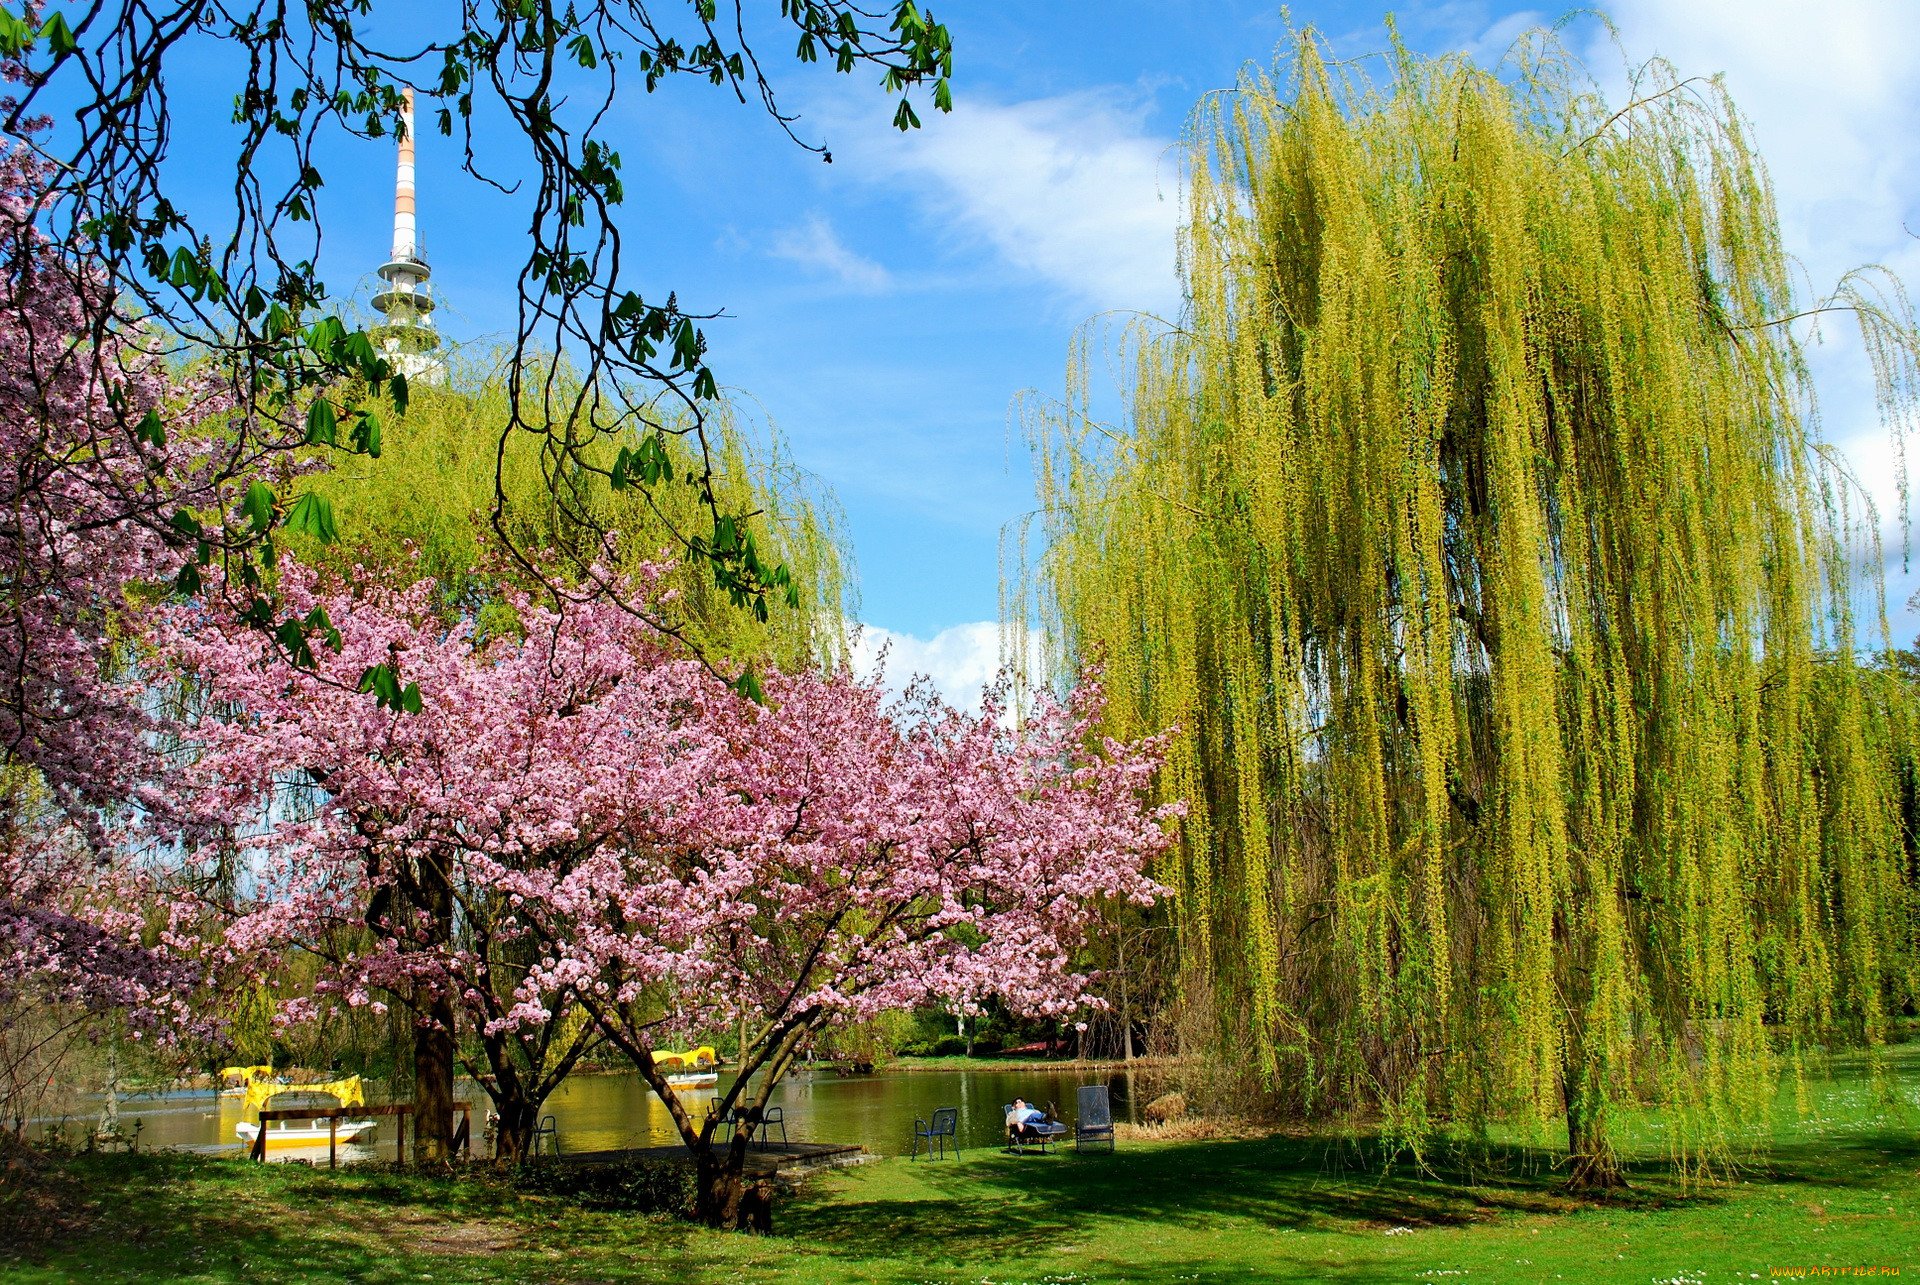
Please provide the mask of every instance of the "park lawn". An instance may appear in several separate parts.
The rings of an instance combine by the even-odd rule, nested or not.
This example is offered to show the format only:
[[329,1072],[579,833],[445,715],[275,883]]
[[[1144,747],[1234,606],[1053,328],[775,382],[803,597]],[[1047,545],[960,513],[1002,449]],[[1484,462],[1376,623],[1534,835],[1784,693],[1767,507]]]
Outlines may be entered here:
[[584,1211],[490,1183],[174,1157],[103,1157],[74,1162],[67,1231],[54,1244],[29,1233],[0,1262],[0,1277],[12,1281],[430,1281],[535,1280],[1097,1282],[1314,1278],[1331,1280],[1723,1282],[1772,1279],[1777,1266],[1899,1267],[1920,1275],[1920,1149],[1909,1132],[1783,1147],[1769,1176],[1682,1198],[1645,1176],[1631,1196],[1599,1207],[1560,1196],[1552,1173],[1466,1178],[1342,1170],[1323,1143],[1288,1138],[1137,1145],[1112,1154],[1021,1157],[972,1152],[953,1162],[886,1161],[814,1180],[778,1211],[778,1234],[767,1239],[717,1233],[654,1217]]
[[1915,1044],[1897,1050],[1898,1099],[1848,1074],[1822,1084],[1810,1116],[1781,1119],[1764,1163],[1742,1181],[1684,1193],[1658,1162],[1636,1164],[1633,1190],[1604,1203],[1567,1198],[1545,1154],[1513,1146],[1473,1169],[1386,1171],[1351,1144],[1323,1136],[1123,1143],[1116,1153],[1014,1157],[976,1150],[940,1163],[895,1158],[813,1179],[777,1208],[774,1237],[722,1234],[656,1217],[582,1210],[552,1198],[522,1196],[494,1177],[447,1180],[384,1171],[321,1170],[184,1156],[81,1157],[49,1170],[33,1209],[19,1186],[0,1188],[0,1278],[9,1281],[664,1281],[1085,1283],[1305,1279],[1408,1282],[1553,1281],[1712,1283],[1776,1279],[1776,1268],[1897,1268],[1920,1277],[1920,1133],[1914,1107]]

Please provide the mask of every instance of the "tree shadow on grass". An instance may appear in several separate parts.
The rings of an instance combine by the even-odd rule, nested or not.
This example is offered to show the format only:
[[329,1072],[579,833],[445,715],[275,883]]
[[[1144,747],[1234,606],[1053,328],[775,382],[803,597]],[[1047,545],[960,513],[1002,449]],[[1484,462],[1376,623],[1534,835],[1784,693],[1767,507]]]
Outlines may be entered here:
[[1803,1139],[1771,1146],[1760,1162],[1747,1166],[1742,1175],[1750,1181],[1782,1184],[1799,1183],[1865,1190],[1881,1185],[1884,1170],[1912,1174],[1920,1165],[1920,1136],[1903,1130],[1887,1130],[1836,1137]]
[[[1275,1136],[1267,1139],[1181,1143],[1105,1154],[974,1158],[954,1166],[929,1165],[910,1174],[914,1190],[897,1198],[848,1199],[828,1193],[809,1192],[781,1209],[779,1230],[808,1245],[845,1258],[897,1257],[933,1267],[1029,1257],[1036,1249],[1060,1243],[1137,1245],[1157,1227],[1224,1233],[1220,1248],[1232,1255],[1233,1234],[1257,1236],[1293,1231],[1372,1233],[1391,1227],[1429,1228],[1466,1225],[1508,1215],[1558,1215],[1601,1206],[1616,1211],[1715,1206],[1726,1200],[1724,1187],[1683,1188],[1674,1169],[1663,1161],[1632,1166],[1633,1187],[1598,1201],[1567,1194],[1553,1154],[1523,1147],[1489,1147],[1427,1167],[1382,1167],[1379,1146]],[[1920,1158],[1920,1142],[1889,1133],[1845,1137],[1775,1150],[1765,1180],[1820,1183],[1864,1182],[1862,1162],[1870,1154],[1891,1170]],[[1208,1259],[1208,1273],[1271,1271],[1275,1265]],[[1196,1263],[1165,1263],[1147,1269],[1165,1278],[1192,1273]],[[1381,1269],[1377,1263],[1353,1267],[1358,1278]]]
[[[418,1279],[422,1262],[495,1252],[511,1242],[510,1228],[490,1228],[456,1211],[451,1220],[418,1210],[421,1184],[335,1182],[330,1174],[262,1176],[233,1161],[150,1154],[76,1158],[62,1166],[66,1190],[81,1194],[81,1214],[56,1233],[0,1244],[0,1275],[8,1263],[104,1280],[257,1279],[265,1272],[284,1280],[385,1282]],[[381,1212],[383,1197],[410,1206],[402,1212]]]

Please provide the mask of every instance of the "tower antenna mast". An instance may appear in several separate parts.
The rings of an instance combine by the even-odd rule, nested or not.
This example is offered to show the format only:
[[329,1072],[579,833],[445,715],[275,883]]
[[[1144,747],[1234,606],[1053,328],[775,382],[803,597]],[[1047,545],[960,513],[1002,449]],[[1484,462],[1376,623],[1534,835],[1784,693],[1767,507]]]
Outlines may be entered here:
[[428,286],[431,273],[417,229],[415,166],[414,90],[404,90],[404,105],[399,139],[391,257],[377,272],[384,284],[371,302],[386,320],[373,333],[380,350],[410,379],[443,380],[446,368],[437,355],[440,339],[431,316],[435,304]]

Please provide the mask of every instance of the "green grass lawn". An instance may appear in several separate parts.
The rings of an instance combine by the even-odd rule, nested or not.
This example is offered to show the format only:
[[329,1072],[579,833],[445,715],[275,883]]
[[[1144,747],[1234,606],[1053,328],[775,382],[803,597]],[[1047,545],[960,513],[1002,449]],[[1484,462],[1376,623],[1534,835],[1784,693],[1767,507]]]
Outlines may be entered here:
[[79,1158],[44,1175],[37,1212],[18,1182],[0,1191],[0,1278],[10,1281],[724,1281],[1153,1282],[1258,1280],[1722,1282],[1785,1279],[1778,1268],[1896,1268],[1920,1278],[1920,1147],[1914,1112],[1845,1077],[1823,1086],[1812,1117],[1782,1120],[1765,1165],[1740,1182],[1684,1194],[1655,1161],[1635,1165],[1633,1190],[1603,1204],[1566,1198],[1547,1155],[1518,1148],[1496,1153],[1476,1168],[1385,1172],[1348,1142],[1299,1137],[1123,1144],[1114,1155],[1011,1156],[970,1150],[955,1162],[889,1160],[811,1180],[778,1207],[773,1238],[718,1233],[655,1217],[583,1211],[553,1199],[526,1197],[493,1180],[450,1181],[383,1172],[323,1171],[176,1156]]

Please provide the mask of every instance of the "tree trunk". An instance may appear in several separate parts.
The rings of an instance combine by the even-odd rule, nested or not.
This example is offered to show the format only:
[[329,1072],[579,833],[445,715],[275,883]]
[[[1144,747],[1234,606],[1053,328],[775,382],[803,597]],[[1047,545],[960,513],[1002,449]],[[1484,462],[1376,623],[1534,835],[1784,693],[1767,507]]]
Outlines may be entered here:
[[102,1138],[117,1136],[119,1132],[119,1078],[118,1041],[117,1036],[110,1036],[107,1045],[107,1067],[101,1114],[95,1136]]
[[504,1097],[495,1100],[495,1111],[498,1118],[494,1134],[494,1156],[497,1160],[517,1162],[528,1158],[538,1119],[539,1105],[522,1097]]
[[[454,1083],[456,1064],[455,1026],[456,1016],[451,997],[437,986],[423,1005],[416,1003],[416,1011],[427,1021],[416,1026],[414,1049],[415,1076],[414,1159],[416,1164],[446,1163],[452,1159]],[[431,947],[444,947],[452,935],[452,892],[445,869],[431,857],[418,863],[419,907],[429,916]]]
[[696,1151],[697,1186],[695,1215],[709,1227],[727,1230],[746,1229],[747,1223],[744,1217],[745,1189],[744,1174],[745,1148],[735,1143],[716,1153],[712,1146]]
[[414,1122],[414,1160],[416,1164],[444,1163],[452,1158],[455,1058],[453,1005],[444,995],[427,1002],[426,1011],[429,1021],[415,1027],[414,1054],[415,1103]]
[[1569,1191],[1594,1192],[1626,1188],[1628,1184],[1598,1102],[1594,1101],[1592,1091],[1583,1084],[1583,1071],[1569,1069],[1563,1079],[1569,1147]]

